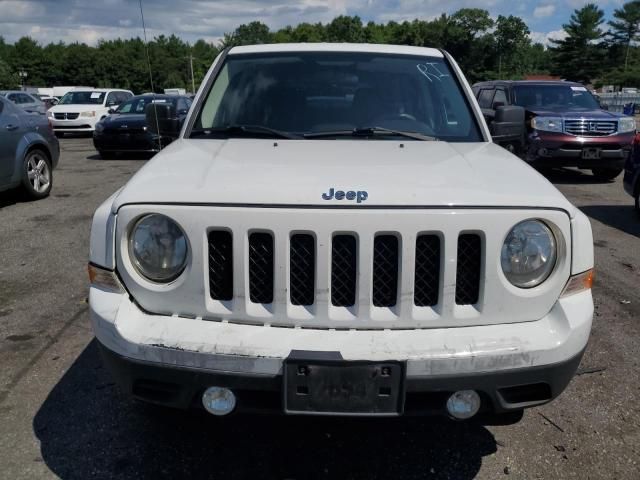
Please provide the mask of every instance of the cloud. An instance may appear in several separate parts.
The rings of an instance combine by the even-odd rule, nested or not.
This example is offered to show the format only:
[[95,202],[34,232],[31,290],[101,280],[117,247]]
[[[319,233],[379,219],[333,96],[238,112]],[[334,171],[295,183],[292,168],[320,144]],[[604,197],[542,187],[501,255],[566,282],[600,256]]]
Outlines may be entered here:
[[[450,14],[463,7],[486,8],[492,16],[514,14],[529,4],[524,0],[449,0],[445,4],[440,0],[143,0],[147,37],[175,34],[190,42],[203,38],[209,41],[215,41],[241,24],[258,20],[275,29],[304,22],[328,22],[338,15],[358,15],[365,21],[379,22],[411,20],[416,18],[428,20],[445,13]],[[11,43],[27,33],[42,43],[62,41],[82,41],[94,44],[101,38],[110,39],[121,37],[142,37],[142,31],[138,0],[0,0],[0,34]],[[534,9],[534,17],[549,23],[568,3],[583,0],[567,0],[553,12],[554,5],[542,0],[545,4]],[[535,24],[535,29],[541,31],[559,28],[561,22],[555,21],[550,25]],[[613,2],[618,0],[603,0]]]
[[552,16],[555,13],[556,7],[553,3],[548,5],[539,6],[535,8],[534,7],[533,16],[536,18],[543,18]]
[[546,46],[551,45],[551,40],[561,40],[567,37],[567,33],[561,29],[548,32],[532,32],[528,35],[534,43],[541,43]]

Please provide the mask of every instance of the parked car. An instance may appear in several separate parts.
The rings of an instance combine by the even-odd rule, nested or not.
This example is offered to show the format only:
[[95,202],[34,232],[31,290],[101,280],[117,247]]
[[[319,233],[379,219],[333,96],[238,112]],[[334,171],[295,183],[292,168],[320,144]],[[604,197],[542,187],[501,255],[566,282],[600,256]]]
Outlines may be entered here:
[[23,110],[32,113],[36,113],[45,114],[47,109],[47,108],[43,101],[31,94],[20,91],[0,91],[0,95],[6,98]]
[[625,165],[625,170],[623,179],[623,183],[625,191],[634,198],[634,202],[636,211],[640,216],[640,134],[637,134],[633,143],[632,153],[628,158]]
[[510,142],[509,146],[517,150],[528,163],[540,167],[577,167],[583,169],[591,169],[595,176],[604,180],[611,180],[619,175],[629,154],[636,129],[635,120],[631,117],[603,110],[595,98],[582,84],[563,81],[491,81],[474,84],[473,90],[484,115],[490,125],[501,107],[516,105],[525,108],[525,131],[520,142]]
[[61,135],[65,133],[94,132],[96,123],[109,114],[110,109],[115,108],[132,97],[133,93],[127,90],[105,89],[90,89],[85,90],[71,90],[63,96],[59,103],[48,110],[47,114],[52,123],[56,135]]
[[215,59],[181,130],[170,118],[169,105],[147,105],[148,129],[180,138],[161,151],[97,209],[93,219],[90,247],[90,317],[104,360],[127,393],[145,401],[185,408],[198,404],[216,416],[243,409],[292,414],[389,416],[441,412],[463,420],[481,412],[515,412],[551,401],[564,390],[578,367],[589,337],[592,320],[593,239],[589,220],[546,179],[508,151],[494,144],[470,87],[455,61],[442,50],[409,46],[338,44],[280,44],[232,47]]
[[193,101],[186,96],[147,94],[133,97],[120,105],[107,116],[97,123],[93,135],[93,141],[96,149],[103,158],[108,158],[122,152],[157,152],[173,141],[172,137],[161,137],[148,130],[145,114],[145,107],[152,103],[167,105],[171,107],[172,117],[181,127]]
[[46,110],[47,110],[58,103],[59,99],[55,97],[46,95],[38,94],[30,94],[33,96],[37,98],[45,104],[45,106]]
[[37,199],[45,197],[50,193],[53,183],[53,170],[58,164],[60,150],[58,141],[53,132],[50,124],[45,115],[36,115],[23,111],[5,98],[0,96],[0,191],[20,187],[29,197]]

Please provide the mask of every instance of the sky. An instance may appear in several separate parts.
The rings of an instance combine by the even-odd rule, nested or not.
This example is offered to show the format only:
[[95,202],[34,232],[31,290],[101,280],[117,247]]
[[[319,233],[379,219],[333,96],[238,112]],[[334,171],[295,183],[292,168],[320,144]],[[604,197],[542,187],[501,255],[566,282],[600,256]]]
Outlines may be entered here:
[[[240,24],[260,20],[273,29],[304,22],[327,22],[339,15],[358,15],[365,21],[381,22],[420,19],[429,20],[443,13],[450,14],[463,7],[485,8],[493,17],[510,14],[520,16],[529,26],[533,41],[548,43],[549,38],[563,38],[562,24],[568,22],[571,12],[585,4],[589,0],[449,0],[445,1],[437,0],[142,0],[148,37],[174,34],[191,43],[200,38],[216,43],[226,32],[231,32]],[[8,42],[13,42],[22,36],[29,36],[42,43],[80,41],[94,46],[99,39],[142,37],[141,17],[138,0],[0,0],[0,34]],[[595,0],[604,11],[608,20],[615,8],[619,8],[624,0]]]

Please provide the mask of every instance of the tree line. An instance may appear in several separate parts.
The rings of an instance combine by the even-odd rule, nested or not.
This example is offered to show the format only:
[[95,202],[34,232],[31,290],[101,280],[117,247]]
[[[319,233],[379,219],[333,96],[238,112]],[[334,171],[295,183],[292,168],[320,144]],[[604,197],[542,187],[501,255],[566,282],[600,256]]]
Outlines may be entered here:
[[29,37],[23,37],[11,45],[0,36],[0,88],[14,88],[22,82],[38,86],[79,85],[126,88],[138,93],[151,90],[149,64],[156,92],[175,87],[191,90],[191,59],[196,86],[201,82],[216,55],[225,47],[249,44],[293,42],[340,42],[398,44],[443,48],[454,56],[471,82],[489,79],[519,79],[528,74],[549,74],[580,82],[624,86],[640,86],[640,48],[635,44],[640,38],[640,0],[634,0],[626,3],[614,11],[612,18],[607,21],[604,12],[595,4],[588,4],[574,11],[563,29],[566,38],[552,41],[548,47],[531,40],[529,28],[520,17],[511,15],[492,18],[487,10],[476,8],[463,8],[450,15],[443,14],[432,20],[419,20],[381,23],[369,22],[365,24],[358,16],[340,16],[328,23],[303,23],[273,31],[264,23],[257,21],[241,25],[214,44],[201,40],[191,44],[174,35],[160,35],[145,45],[141,38],[102,40],[95,46],[78,43],[51,43],[43,46]]

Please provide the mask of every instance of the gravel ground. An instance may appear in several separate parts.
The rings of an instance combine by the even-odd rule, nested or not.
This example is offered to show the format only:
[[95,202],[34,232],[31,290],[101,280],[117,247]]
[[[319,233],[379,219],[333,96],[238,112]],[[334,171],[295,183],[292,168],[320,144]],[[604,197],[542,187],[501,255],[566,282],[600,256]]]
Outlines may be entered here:
[[88,320],[86,263],[91,215],[97,206],[144,164],[145,158],[101,161],[87,138],[64,138],[52,196],[40,202],[22,202],[11,192],[0,195],[0,478],[37,478],[270,478],[279,479],[346,478],[471,479],[519,478],[640,479],[640,387],[639,374],[640,328],[637,321],[640,313],[640,224],[621,185],[621,178],[611,183],[598,183],[588,174],[569,169],[553,173],[551,180],[592,219],[596,244],[596,314],[591,340],[579,372],[564,395],[551,404],[527,411],[517,424],[488,426],[429,418],[385,420],[344,420],[312,418],[235,417],[221,421],[197,412],[175,412],[137,404],[123,397],[101,365]]

